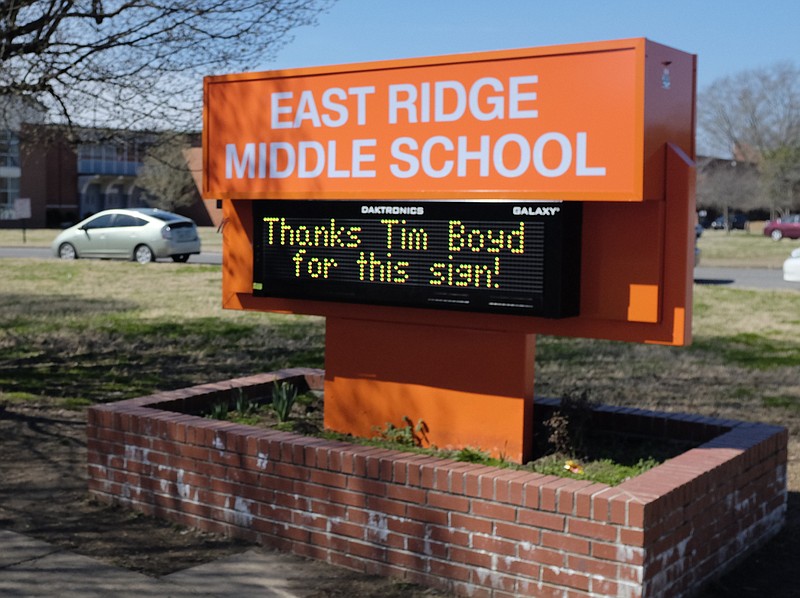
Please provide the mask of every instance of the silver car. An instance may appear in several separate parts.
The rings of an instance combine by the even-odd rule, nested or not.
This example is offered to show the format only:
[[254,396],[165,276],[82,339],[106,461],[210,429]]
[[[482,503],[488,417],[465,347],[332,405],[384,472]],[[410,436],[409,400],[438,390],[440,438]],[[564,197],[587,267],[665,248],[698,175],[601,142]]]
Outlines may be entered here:
[[153,208],[131,208],[127,209],[113,209],[102,211],[63,231],[56,237],[51,246],[54,255],[62,259],[95,258],[134,260],[142,264],[151,262],[158,258],[170,257],[176,262],[186,262],[190,255],[200,253],[201,243],[195,223],[191,219],[166,211]]

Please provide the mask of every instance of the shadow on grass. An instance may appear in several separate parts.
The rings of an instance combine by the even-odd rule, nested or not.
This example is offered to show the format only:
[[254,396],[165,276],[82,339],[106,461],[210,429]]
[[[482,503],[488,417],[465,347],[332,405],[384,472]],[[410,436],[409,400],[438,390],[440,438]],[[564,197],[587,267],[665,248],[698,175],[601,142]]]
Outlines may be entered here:
[[33,295],[1,294],[0,299],[0,312],[4,325],[8,326],[28,321],[36,322],[39,318],[56,319],[52,324],[62,323],[67,319],[95,316],[112,313],[119,313],[133,309],[138,306],[135,302],[117,298],[88,299],[84,297],[67,295],[50,296],[46,295]]
[[70,297],[36,297],[26,302],[26,296],[6,296],[0,310],[0,322],[5,332],[0,338],[0,389],[44,400],[48,397],[88,403],[108,402],[178,388],[298,365],[319,367],[323,364],[324,326],[321,320],[296,318],[288,322],[266,318],[243,323],[224,318],[199,317],[140,319],[132,309],[136,306],[124,300],[87,300]]
[[695,338],[691,351],[702,351],[719,355],[727,362],[744,367],[759,369],[769,369],[781,367],[793,367],[800,366],[800,345],[795,341],[785,341],[773,339],[767,336],[753,333],[741,333],[732,335],[716,337],[712,339]]
[[701,279],[695,278],[694,281],[695,284],[706,285],[726,285],[733,284],[735,281],[732,279]]

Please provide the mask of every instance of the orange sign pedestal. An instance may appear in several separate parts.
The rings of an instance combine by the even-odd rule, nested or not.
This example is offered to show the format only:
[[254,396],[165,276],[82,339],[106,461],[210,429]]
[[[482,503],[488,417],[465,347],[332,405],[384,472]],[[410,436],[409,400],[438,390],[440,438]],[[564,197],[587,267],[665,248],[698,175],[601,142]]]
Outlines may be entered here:
[[325,428],[371,438],[390,423],[395,426],[424,422],[424,434],[418,434],[423,444],[448,449],[468,447],[478,448],[517,462],[529,459],[532,445],[535,334],[462,329],[444,329],[434,325],[394,323],[328,318],[326,329]]

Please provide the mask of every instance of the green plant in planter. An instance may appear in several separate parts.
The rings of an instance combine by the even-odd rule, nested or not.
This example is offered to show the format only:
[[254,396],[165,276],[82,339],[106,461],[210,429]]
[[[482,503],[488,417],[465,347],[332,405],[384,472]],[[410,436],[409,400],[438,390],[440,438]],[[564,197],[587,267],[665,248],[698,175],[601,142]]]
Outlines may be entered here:
[[258,403],[247,398],[242,388],[231,389],[232,398],[220,400],[212,405],[205,417],[225,421],[234,421],[238,423],[256,423],[259,417],[257,417],[260,407]]
[[593,410],[597,406],[596,402],[589,400],[587,391],[584,391],[576,395],[566,395],[562,397],[561,405],[545,423],[549,433],[548,440],[556,454],[565,457],[582,458],[586,450],[585,440],[590,430]]
[[242,388],[236,388],[237,392],[234,401],[233,411],[230,412],[227,419],[236,423],[251,425],[257,425],[261,418],[262,405],[257,402],[252,400],[247,397]]
[[227,420],[229,411],[229,404],[227,400],[223,400],[218,402],[211,406],[206,418],[221,420]]
[[298,392],[296,387],[290,383],[282,382],[277,382],[273,385],[272,392],[271,408],[279,423],[285,423],[290,419],[291,411],[297,398]]
[[239,417],[246,417],[251,416],[257,413],[259,409],[258,403],[252,401],[246,397],[242,389],[238,388],[238,394],[235,400],[234,410],[238,413]]
[[427,424],[420,419],[415,426],[407,416],[403,416],[404,426],[395,426],[392,422],[387,422],[385,429],[373,428],[376,433],[376,437],[383,441],[393,444],[410,447],[421,447],[428,430]]
[[457,461],[472,463],[489,463],[491,458],[488,452],[472,447],[464,447],[455,452],[454,457]]

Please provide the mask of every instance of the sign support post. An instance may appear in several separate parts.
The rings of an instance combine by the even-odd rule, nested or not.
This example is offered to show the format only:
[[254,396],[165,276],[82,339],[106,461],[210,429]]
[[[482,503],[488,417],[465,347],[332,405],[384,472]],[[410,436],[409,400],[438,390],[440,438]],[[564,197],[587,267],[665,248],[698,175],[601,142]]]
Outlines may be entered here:
[[373,437],[389,423],[395,426],[403,424],[420,429],[416,436],[425,446],[432,445],[442,449],[479,448],[497,457],[503,457],[515,462],[524,462],[532,456],[535,334],[446,328],[433,325],[377,322],[328,317],[326,326],[325,428],[359,437]]

